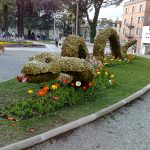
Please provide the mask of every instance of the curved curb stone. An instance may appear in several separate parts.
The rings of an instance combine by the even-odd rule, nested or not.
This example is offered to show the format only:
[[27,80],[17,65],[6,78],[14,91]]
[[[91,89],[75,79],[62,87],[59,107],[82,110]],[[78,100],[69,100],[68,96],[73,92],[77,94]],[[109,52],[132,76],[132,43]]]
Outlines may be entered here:
[[5,79],[7,80],[1,80],[0,83],[8,81],[13,79],[17,77],[12,77],[14,78]]
[[100,117],[101,117],[129,103],[141,96],[149,90],[150,90],[150,84],[149,84],[142,89],[136,92],[130,96],[124,99],[119,102],[112,105],[97,112],[85,117],[72,122],[54,129],[32,137],[9,145],[4,147],[0,148],[0,150],[21,150],[27,148],[36,144],[42,143],[43,142],[51,138],[68,131],[71,130],[72,130],[88,123],[92,122]]

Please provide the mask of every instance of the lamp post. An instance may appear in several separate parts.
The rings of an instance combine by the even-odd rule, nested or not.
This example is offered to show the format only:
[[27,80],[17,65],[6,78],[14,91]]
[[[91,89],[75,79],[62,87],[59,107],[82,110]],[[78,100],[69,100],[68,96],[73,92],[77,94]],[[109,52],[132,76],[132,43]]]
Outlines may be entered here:
[[79,5],[79,0],[76,0],[76,35],[78,35],[78,10],[79,6],[78,3]]
[[54,41],[56,37],[56,15],[55,17],[56,14],[54,12]]

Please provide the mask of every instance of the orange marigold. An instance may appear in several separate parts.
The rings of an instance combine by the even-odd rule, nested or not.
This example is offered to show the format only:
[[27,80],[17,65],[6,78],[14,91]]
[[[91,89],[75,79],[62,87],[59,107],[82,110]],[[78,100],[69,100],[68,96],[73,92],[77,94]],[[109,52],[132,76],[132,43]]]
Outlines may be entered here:
[[38,96],[40,97],[45,95],[45,91],[41,90],[38,90]]
[[49,87],[47,86],[45,86],[41,89],[46,92],[49,90]]

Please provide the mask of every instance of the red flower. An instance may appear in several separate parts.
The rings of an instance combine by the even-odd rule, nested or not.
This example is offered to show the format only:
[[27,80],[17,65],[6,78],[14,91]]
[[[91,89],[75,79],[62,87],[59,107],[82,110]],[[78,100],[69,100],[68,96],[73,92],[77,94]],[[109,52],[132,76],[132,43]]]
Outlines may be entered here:
[[10,124],[10,126],[16,126],[16,124]]
[[64,79],[63,82],[65,84],[69,83],[68,82],[68,80]]
[[83,86],[82,88],[84,91],[87,90],[87,86]]
[[14,121],[16,119],[12,117],[7,117],[7,120],[12,121]]
[[71,87],[72,85],[74,88],[75,84],[76,83],[71,83]]
[[91,82],[89,82],[88,86],[91,87],[93,86],[93,83]]

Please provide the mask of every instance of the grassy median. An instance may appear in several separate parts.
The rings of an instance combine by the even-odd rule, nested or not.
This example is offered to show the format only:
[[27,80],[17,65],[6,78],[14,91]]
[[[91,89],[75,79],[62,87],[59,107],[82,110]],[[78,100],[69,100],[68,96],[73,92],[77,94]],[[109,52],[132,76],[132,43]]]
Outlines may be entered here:
[[[30,118],[13,122],[6,120],[2,117],[0,117],[0,147],[5,145],[11,143],[21,140],[43,132],[57,127],[72,121],[88,115],[97,111],[114,103],[119,101],[135,92],[150,83],[150,60],[143,58],[137,57],[132,63],[120,65],[116,65],[108,68],[116,77],[117,82],[117,86],[101,90],[97,90],[95,97],[85,97],[86,101],[81,102],[81,103],[63,108],[53,112],[46,115]],[[23,84],[19,83],[16,79],[14,79],[1,83],[0,84],[0,109],[4,105],[8,105],[13,102],[14,99],[18,99],[27,98],[26,90],[37,88],[37,85],[27,84],[28,83]]]

